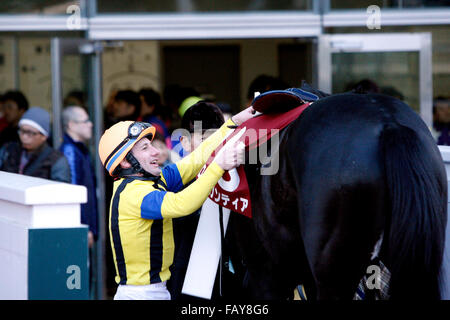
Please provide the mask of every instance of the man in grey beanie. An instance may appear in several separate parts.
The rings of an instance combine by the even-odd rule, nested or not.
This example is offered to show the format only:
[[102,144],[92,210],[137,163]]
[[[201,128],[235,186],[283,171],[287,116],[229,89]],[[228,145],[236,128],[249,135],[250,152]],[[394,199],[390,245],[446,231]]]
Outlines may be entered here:
[[47,111],[39,107],[33,107],[24,113],[18,124],[19,128],[18,130],[20,142],[11,142],[4,145],[0,152],[0,170],[53,180],[71,183],[70,168],[67,160],[61,152],[50,147],[47,142],[50,131],[50,116]]

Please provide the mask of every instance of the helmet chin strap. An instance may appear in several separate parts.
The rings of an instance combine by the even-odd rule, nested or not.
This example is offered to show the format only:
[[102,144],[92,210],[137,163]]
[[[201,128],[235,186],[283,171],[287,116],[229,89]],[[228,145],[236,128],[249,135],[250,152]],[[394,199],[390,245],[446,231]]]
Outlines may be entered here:
[[141,174],[145,177],[150,179],[151,180],[157,179],[160,177],[154,175],[150,173],[145,170],[144,169],[137,160],[132,154],[130,151],[126,156],[125,159],[131,164],[131,168],[121,170],[121,176],[124,176],[139,173],[137,174]]

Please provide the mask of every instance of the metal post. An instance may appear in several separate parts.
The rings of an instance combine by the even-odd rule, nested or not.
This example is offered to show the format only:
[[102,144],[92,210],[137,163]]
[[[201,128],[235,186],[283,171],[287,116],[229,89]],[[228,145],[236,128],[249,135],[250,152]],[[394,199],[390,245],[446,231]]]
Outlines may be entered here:
[[311,81],[313,86],[317,88],[319,88],[319,75],[318,77],[319,72],[318,45],[319,39],[318,37],[314,37],[311,41],[311,54],[312,60],[311,58],[312,68],[312,76]]
[[56,150],[59,147],[62,141],[61,108],[62,110],[62,87],[61,64],[61,57],[60,38],[51,38],[51,70],[52,92],[52,130],[53,146]]
[[329,42],[329,37],[326,35],[321,35],[318,40],[317,53],[318,58],[317,59],[318,63],[317,66],[318,72],[318,76],[317,80],[319,89],[327,93],[332,93],[332,56],[331,58],[332,53]]
[[419,66],[420,70],[419,75],[420,109],[420,113],[422,118],[429,128],[432,128],[432,106],[433,100],[432,57],[432,37],[431,33],[422,33],[421,36],[421,46],[419,56]]
[[97,0],[81,0],[81,5],[83,12],[85,12],[87,17],[89,18],[95,16],[97,13]]
[[[97,243],[97,277],[99,285],[97,287],[97,295],[98,299],[104,299],[106,290],[105,285],[106,281],[105,274],[105,252],[104,252],[106,237],[105,231],[106,211],[105,200],[104,169],[96,152],[94,152],[93,156],[97,186],[97,198],[99,218],[99,235]],[[96,150],[103,131],[103,116],[102,93],[102,80],[101,57],[101,52],[95,51],[89,57],[89,81],[91,92],[89,95],[89,104],[93,111],[93,119],[94,123],[93,130],[94,142],[95,146],[94,150]]]

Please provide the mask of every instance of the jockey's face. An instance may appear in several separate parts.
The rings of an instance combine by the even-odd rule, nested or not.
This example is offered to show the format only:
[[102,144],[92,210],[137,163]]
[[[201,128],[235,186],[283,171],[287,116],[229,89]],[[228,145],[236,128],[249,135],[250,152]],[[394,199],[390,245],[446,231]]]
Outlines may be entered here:
[[155,147],[152,144],[149,139],[145,138],[138,141],[133,147],[131,151],[133,155],[139,163],[144,170],[156,176],[160,175],[161,171],[159,166],[158,161],[160,155],[160,151]]

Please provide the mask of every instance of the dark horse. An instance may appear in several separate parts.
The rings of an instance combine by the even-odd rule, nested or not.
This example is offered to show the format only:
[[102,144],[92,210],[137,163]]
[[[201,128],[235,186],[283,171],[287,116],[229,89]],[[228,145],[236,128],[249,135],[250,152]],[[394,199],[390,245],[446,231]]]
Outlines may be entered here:
[[447,183],[445,170],[441,155],[426,125],[411,108],[399,100],[379,94],[346,93],[326,97],[315,102],[287,127],[280,132],[280,145],[278,151],[279,169],[275,175],[259,175],[259,165],[245,165],[251,192],[253,219],[233,214],[229,223],[228,236],[240,251],[235,259],[244,269],[244,296],[256,299],[284,299],[292,297],[294,288],[303,283],[308,299],[352,299],[360,281],[367,272],[375,246],[382,240],[378,256],[391,273],[389,292],[391,299],[439,299],[440,268],[442,264],[447,216]]

